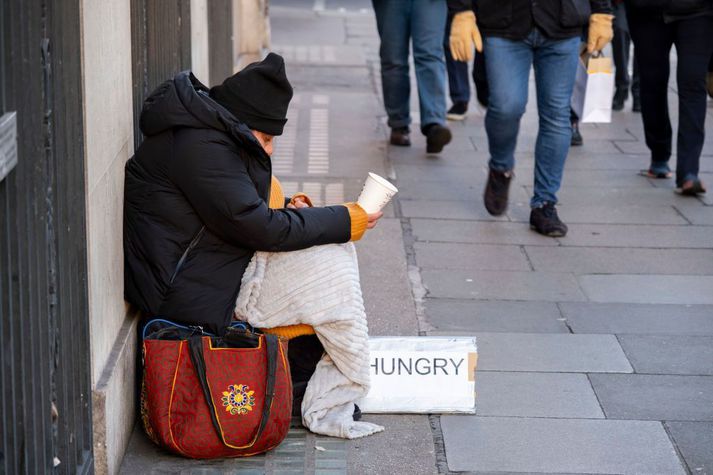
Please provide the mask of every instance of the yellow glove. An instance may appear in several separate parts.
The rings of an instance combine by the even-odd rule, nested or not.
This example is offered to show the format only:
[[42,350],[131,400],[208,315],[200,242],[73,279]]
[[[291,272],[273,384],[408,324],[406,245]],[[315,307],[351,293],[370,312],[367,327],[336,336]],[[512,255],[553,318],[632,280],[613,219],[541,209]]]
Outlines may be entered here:
[[600,51],[613,39],[613,32],[612,23],[614,16],[609,14],[595,13],[590,16],[587,50],[590,54],[596,51]]
[[464,11],[455,15],[452,22],[449,41],[451,54],[455,60],[465,62],[470,61],[473,57],[473,44],[478,52],[482,52],[483,48],[481,35],[477,26],[475,16],[472,11]]

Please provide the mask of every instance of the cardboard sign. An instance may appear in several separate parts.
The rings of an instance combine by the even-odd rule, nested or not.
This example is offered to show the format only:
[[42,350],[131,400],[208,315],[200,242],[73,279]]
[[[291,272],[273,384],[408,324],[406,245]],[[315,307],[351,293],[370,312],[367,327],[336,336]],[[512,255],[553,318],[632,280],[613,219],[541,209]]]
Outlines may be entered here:
[[475,392],[474,387],[477,352],[475,337],[371,337],[370,342],[370,360],[371,388],[368,396],[357,403],[364,413],[475,413]]

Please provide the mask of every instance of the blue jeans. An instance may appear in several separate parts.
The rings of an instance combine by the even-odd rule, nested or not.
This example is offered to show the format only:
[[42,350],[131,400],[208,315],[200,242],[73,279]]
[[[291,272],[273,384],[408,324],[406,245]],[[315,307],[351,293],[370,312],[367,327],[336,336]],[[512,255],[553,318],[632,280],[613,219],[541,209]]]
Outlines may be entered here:
[[570,110],[570,99],[574,85],[580,41],[579,37],[560,40],[549,39],[535,29],[523,40],[512,40],[495,37],[484,37],[484,48],[488,83],[490,90],[489,103],[485,121],[490,153],[489,168],[500,171],[513,170],[515,164],[514,155],[521,117],[524,113],[528,98],[528,83],[530,68],[534,65],[537,96],[539,126],[535,149],[534,193],[530,203],[532,207],[541,206],[544,202],[557,203],[556,194],[560,187],[565,160],[569,149],[571,137]]
[[456,61],[451,55],[449,43],[450,31],[453,18],[454,15],[449,14],[447,20],[444,39],[444,49],[448,76],[449,92],[451,100],[454,104],[458,102],[464,102],[468,103],[470,99],[470,90],[468,70],[468,62]]
[[409,43],[412,45],[419,99],[421,122],[422,126],[436,123],[445,124],[445,66],[443,46],[443,39],[447,13],[446,0],[372,0],[376,15],[378,29],[381,41],[380,51],[382,83],[385,107],[388,115],[388,125],[393,128],[408,126],[411,122],[409,103],[410,91],[409,68]]

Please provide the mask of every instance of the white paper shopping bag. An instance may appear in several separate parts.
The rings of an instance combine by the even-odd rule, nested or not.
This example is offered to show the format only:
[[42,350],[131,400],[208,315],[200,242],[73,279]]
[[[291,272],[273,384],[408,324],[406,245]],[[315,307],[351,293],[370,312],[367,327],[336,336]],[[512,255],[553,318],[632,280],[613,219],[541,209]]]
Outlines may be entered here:
[[615,79],[612,70],[612,63],[611,58],[603,57],[593,57],[589,59],[587,67],[587,77],[586,90],[583,109],[581,119],[581,123],[611,123],[612,102]]

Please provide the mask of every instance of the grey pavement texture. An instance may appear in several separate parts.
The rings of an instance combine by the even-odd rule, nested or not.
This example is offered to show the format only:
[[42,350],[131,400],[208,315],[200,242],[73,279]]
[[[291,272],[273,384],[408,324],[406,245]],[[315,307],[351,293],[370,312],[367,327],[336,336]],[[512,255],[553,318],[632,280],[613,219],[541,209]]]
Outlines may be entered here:
[[[355,200],[368,170],[392,179],[400,190],[380,224],[357,245],[365,302],[372,335],[475,335],[479,346],[477,415],[366,415],[365,419],[385,425],[386,432],[355,441],[328,439],[294,428],[286,442],[268,455],[239,460],[205,462],[180,460],[151,446],[137,429],[121,473],[252,473],[393,474],[470,473],[713,474],[713,193],[695,199],[676,195],[670,180],[650,180],[637,174],[649,164],[640,116],[627,109],[613,114],[612,124],[582,124],[584,146],[570,150],[559,198],[560,217],[570,226],[568,236],[552,240],[528,230],[528,202],[532,192],[537,115],[532,84],[529,107],[522,119],[509,209],[503,217],[491,217],[481,203],[487,175],[488,147],[483,123],[485,111],[472,100],[466,121],[450,123],[455,138],[439,157],[426,156],[424,139],[418,132],[418,103],[412,67],[413,147],[390,147],[382,99],[376,25],[369,0],[271,0],[272,48],[284,55],[295,93],[286,134],[277,141],[273,168],[288,193],[304,190],[320,205]],[[313,163],[311,143],[314,117],[325,119],[329,162]],[[713,185],[713,141],[708,139],[701,160],[701,178]],[[673,120],[678,120],[674,79],[668,92]],[[710,116],[705,133],[713,134]]]

